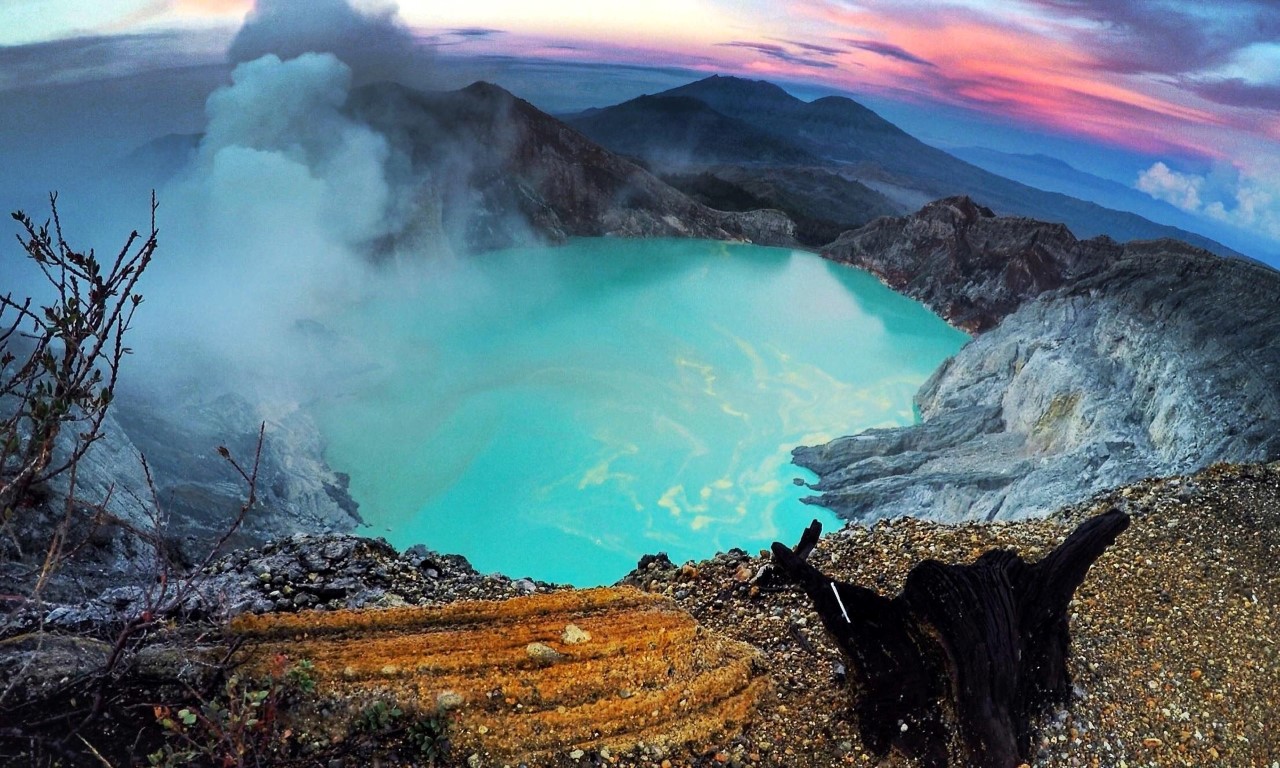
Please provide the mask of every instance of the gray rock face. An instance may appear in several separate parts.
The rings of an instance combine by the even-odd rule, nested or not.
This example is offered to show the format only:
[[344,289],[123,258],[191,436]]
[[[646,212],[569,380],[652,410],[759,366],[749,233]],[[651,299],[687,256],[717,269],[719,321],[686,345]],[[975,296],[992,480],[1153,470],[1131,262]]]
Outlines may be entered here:
[[[120,391],[103,425],[102,436],[86,453],[76,472],[74,497],[83,503],[70,518],[68,554],[46,583],[43,598],[50,605],[63,604],[62,610],[50,614],[57,626],[72,628],[102,623],[119,613],[121,606],[113,606],[113,589],[152,583],[162,567],[179,572],[203,562],[234,521],[246,499],[247,484],[217,451],[223,445],[248,473],[252,470],[259,425],[266,422],[255,504],[226,547],[256,546],[302,532],[348,532],[361,522],[356,504],[347,491],[347,479],[324,462],[322,441],[310,417],[296,409],[267,413],[234,395],[209,398],[172,392],[167,399],[150,392]],[[23,510],[9,535],[0,540],[0,595],[26,595],[32,584],[30,574],[38,572],[51,535],[63,518],[72,474],[66,471],[52,479],[45,502]],[[23,624],[36,614],[5,615],[0,611],[0,633],[11,623]],[[145,456],[154,486],[149,485],[141,460]],[[110,516],[104,520],[93,509],[100,504]],[[85,597],[101,595],[97,602],[84,604]],[[159,560],[152,541],[160,542]]]
[[[241,613],[442,604],[463,600],[499,600],[569,587],[544,582],[477,572],[463,556],[437,553],[419,544],[399,553],[383,540],[342,533],[322,534],[296,533],[257,547],[242,548],[210,562],[203,570],[172,569],[162,588],[151,552],[134,554],[134,570],[91,578],[83,563],[71,563],[78,589],[63,587],[47,590],[43,602],[15,603],[7,613],[0,611],[0,638],[39,630],[111,637],[121,624],[146,613],[173,619],[225,621]],[[64,659],[63,644],[52,644],[33,664],[37,673],[43,663],[71,667],[78,661]],[[0,655],[0,673],[8,673],[27,665],[20,643]],[[42,673],[31,676],[23,685],[42,684]],[[0,568],[0,587],[6,586],[4,569]]]
[[[915,397],[923,423],[907,428],[878,430],[795,451],[795,462],[820,474],[818,502],[851,519],[910,515],[942,520],[1007,519],[1041,514],[1142,477],[1190,472],[1217,462],[1271,461],[1280,453],[1280,273],[1250,262],[1225,259],[1170,240],[1129,244],[1121,248],[1105,242],[1076,242],[1057,227],[1012,218],[978,223],[959,216],[952,233],[939,223],[939,212],[927,210],[898,229],[908,234],[929,230],[935,243],[966,243],[972,250],[958,254],[944,246],[921,256],[910,237],[885,244],[887,254],[908,254],[895,264],[885,255],[881,270],[897,270],[912,294],[944,308],[963,300],[999,324],[978,336],[934,374]],[[1043,248],[1048,275],[1063,286],[1039,292],[1035,280],[1020,290],[987,265],[999,264],[998,254],[1032,253],[1019,244],[1044,243],[1046,237],[1056,245]],[[982,248],[976,233],[1007,232]],[[964,264],[982,267],[966,274]]]
[[298,533],[255,548],[240,549],[211,563],[204,571],[174,574],[166,592],[157,589],[155,579],[135,578],[136,582],[110,588],[85,599],[29,607],[0,623],[0,628],[29,630],[39,626],[67,632],[95,632],[148,610],[174,617],[201,618],[222,621],[245,612],[290,612],[299,610],[380,607],[447,603],[459,600],[501,599],[562,588],[542,582],[477,572],[463,556],[437,553],[419,545],[399,553],[384,541],[345,534],[314,535]]
[[[86,453],[78,467],[75,480],[77,497],[91,503],[101,502],[109,513],[134,525],[145,525],[147,521],[143,504],[149,495],[146,479],[136,448],[115,417],[114,409],[108,412],[102,424],[101,437]],[[56,497],[65,497],[70,491],[71,476],[68,471],[51,478],[50,487]],[[59,437],[60,448],[64,451],[69,450],[74,430],[65,430]]]
[[[205,554],[208,543],[218,538],[238,512],[248,490],[245,482],[216,450],[223,445],[246,471],[252,470],[259,426],[266,423],[257,486],[258,502],[248,515],[234,544],[254,544],[304,531],[346,531],[361,523],[356,504],[348,494],[346,477],[334,471],[323,459],[323,443],[312,419],[297,408],[267,413],[238,396],[226,394],[209,398],[193,393],[186,398],[171,396],[167,402],[153,393],[126,393],[115,402],[115,416],[122,432],[134,448],[133,464],[137,466],[137,452],[147,456],[169,527],[169,534],[190,561]],[[129,462],[121,462],[115,466],[125,469]]]

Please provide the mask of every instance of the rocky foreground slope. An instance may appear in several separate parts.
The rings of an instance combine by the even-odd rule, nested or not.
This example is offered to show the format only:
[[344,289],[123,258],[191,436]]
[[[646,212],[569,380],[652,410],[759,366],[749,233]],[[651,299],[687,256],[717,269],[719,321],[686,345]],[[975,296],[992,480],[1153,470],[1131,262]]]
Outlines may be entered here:
[[[345,536],[302,537],[227,558],[211,569],[210,590],[231,600],[205,610],[296,610],[290,595],[320,593],[310,607],[400,606],[388,613],[305,613],[241,620],[243,651],[265,657],[283,650],[312,655],[320,683],[295,734],[335,728],[379,699],[387,702],[440,701],[442,682],[473,697],[448,698],[448,707],[475,708],[449,720],[454,749],[437,765],[460,766],[774,766],[824,768],[840,765],[908,766],[902,757],[874,758],[860,739],[839,651],[830,643],[808,598],[793,588],[762,588],[756,579],[768,558],[735,550],[701,563],[679,565],[649,557],[623,582],[675,603],[703,627],[695,631],[664,604],[630,597],[631,609],[608,597],[604,613],[560,614],[567,605],[595,600],[592,592],[564,593],[548,585],[477,575],[460,559],[419,550],[401,555],[378,542]],[[1280,576],[1273,564],[1280,543],[1280,463],[1241,466],[1219,465],[1195,475],[1143,481],[1040,520],[956,525],[904,519],[848,528],[823,539],[809,559],[831,576],[893,595],[921,559],[966,563],[992,547],[1006,547],[1035,562],[1088,516],[1117,507],[1132,516],[1132,525],[1094,565],[1071,606],[1069,669],[1076,687],[1068,706],[1039,716],[1034,766],[1274,766],[1280,759],[1280,734],[1271,726],[1280,683]],[[159,634],[127,664],[101,730],[84,734],[99,751],[124,762],[141,747],[152,750],[162,737],[152,715],[152,702],[183,702],[179,674],[192,685],[203,665],[224,655],[218,644],[236,639],[198,623]],[[683,740],[679,722],[635,710],[640,736],[620,716],[640,694],[661,696],[669,679],[679,688],[714,674],[715,664],[684,671],[676,657],[707,658],[725,648],[749,648],[760,697],[745,716],[740,710]],[[112,647],[86,634],[1,640],[0,674],[29,671],[28,694],[73,692],[54,712],[84,710],[67,682],[102,661]],[[376,750],[403,749],[404,729],[386,728],[382,741],[371,741],[365,723],[343,737],[285,739],[273,765],[365,765]],[[610,740],[590,732],[558,741],[550,731],[522,731],[525,708],[580,724],[576,709],[553,696],[576,697],[619,729]],[[534,602],[460,604],[440,612],[446,634],[416,635],[408,625],[436,619],[402,607],[559,592],[542,617],[517,629],[504,622]],[[601,676],[577,677],[579,656],[607,638],[638,650]],[[505,648],[511,661],[487,688],[484,674],[455,663],[486,643]],[[6,740],[0,727],[0,765],[21,755],[26,743]],[[119,594],[115,608],[129,615],[130,596]],[[688,711],[713,712],[690,700]]]
[[795,461],[820,475],[815,501],[850,519],[911,515],[938,520],[991,520],[1045,514],[1090,494],[1148,477],[1191,472],[1218,461],[1247,462],[1280,459],[1280,290],[1280,273],[1250,261],[1223,258],[1171,240],[1120,244],[1104,238],[1079,242],[1064,226],[997,216],[962,197],[935,202],[910,217],[882,219],[844,236],[823,251],[830,258],[870,270],[894,288],[927,304],[950,322],[979,334],[931,377],[915,397],[922,423],[904,428],[875,430],[795,451]]
[[[1194,475],[1143,481],[1035,521],[945,525],[910,519],[880,521],[870,528],[855,525],[824,538],[810,560],[828,575],[895,595],[911,567],[924,558],[967,563],[991,547],[1009,547],[1031,562],[1052,549],[1085,517],[1118,507],[1132,516],[1132,525],[1094,565],[1072,603],[1070,668],[1076,692],[1067,708],[1043,714],[1034,766],[1274,766],[1280,759],[1280,734],[1272,725],[1280,688],[1280,577],[1273,564],[1280,541],[1280,464],[1240,466],[1219,465]],[[676,569],[632,573],[628,580],[671,595],[705,625],[763,649],[778,692],[727,755],[738,763],[822,768],[838,765],[908,765],[898,757],[877,763],[858,739],[847,690],[839,683],[841,659],[805,597],[795,592],[754,595],[748,581],[764,559],[727,554],[697,566],[695,575]]]

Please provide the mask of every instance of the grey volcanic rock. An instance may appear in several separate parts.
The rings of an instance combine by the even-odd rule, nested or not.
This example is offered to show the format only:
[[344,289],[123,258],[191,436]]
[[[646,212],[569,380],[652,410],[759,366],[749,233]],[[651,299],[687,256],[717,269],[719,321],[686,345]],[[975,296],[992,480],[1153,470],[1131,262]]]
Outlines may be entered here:
[[167,401],[156,393],[126,392],[112,406],[121,430],[134,446],[133,465],[139,452],[147,457],[168,522],[170,536],[183,547],[189,560],[204,554],[208,543],[217,539],[238,512],[247,491],[245,482],[216,450],[223,445],[246,471],[252,468],[259,427],[266,423],[257,486],[258,500],[233,543],[249,546],[301,531],[347,531],[361,523],[356,504],[347,491],[347,477],[334,471],[323,459],[323,443],[311,418],[296,408],[267,413],[237,395],[225,394],[215,397],[170,395]]
[[455,92],[423,93],[389,83],[367,86],[352,93],[349,106],[353,114],[384,134],[408,161],[404,175],[422,180],[422,190],[410,220],[416,224],[400,236],[409,239],[445,238],[456,252],[480,251],[530,243],[556,243],[572,236],[693,237],[793,246],[793,223],[779,211],[722,212],[697,203],[632,162],[606,150],[573,129],[496,86],[480,82]]
[[9,624],[0,623],[2,628],[45,626],[52,629],[76,632],[94,632],[153,608],[158,602],[168,615],[222,621],[241,613],[440,604],[461,600],[500,599],[564,588],[543,582],[478,572],[461,555],[441,554],[419,545],[399,553],[383,540],[344,534],[313,534],[299,533],[257,547],[238,550],[214,561],[202,571],[174,574],[169,589],[160,600],[153,579],[137,578],[135,582],[113,587],[79,600],[72,599],[6,617]]
[[889,286],[926,304],[955,327],[972,332],[986,331],[1029,298],[1100,270],[1119,256],[1123,248],[1105,236],[1081,242],[1064,226],[1015,217],[1000,217],[964,196],[935,201],[910,216],[879,219],[860,229],[846,233],[822,250],[824,257],[851,264],[875,273]]
[[234,552],[211,565],[192,605],[206,615],[224,617],[247,611],[274,612],[313,608],[355,608],[446,603],[462,599],[501,599],[555,588],[549,584],[480,573],[461,555],[439,554],[419,544],[400,553],[383,540],[343,534],[321,535],[297,534],[256,548]]
[[[217,451],[224,445],[247,472],[252,470],[259,425],[266,424],[255,502],[240,528],[226,543],[227,548],[254,546],[302,532],[350,531],[361,522],[356,504],[347,491],[347,478],[327,465],[317,428],[307,415],[295,409],[266,414],[240,397],[229,395],[211,398],[171,393],[168,398],[121,389],[103,425],[102,438],[91,447],[77,467],[75,498],[87,506],[72,514],[67,558],[49,577],[43,596],[57,625],[66,628],[94,625],[118,614],[120,589],[139,590],[138,584],[152,584],[163,568],[179,571],[204,561],[233,522],[246,498],[246,483]],[[23,510],[0,543],[0,595],[24,595],[31,586],[30,575],[39,571],[51,533],[62,521],[71,478],[69,471],[52,478],[43,501]],[[0,610],[0,631],[13,623],[34,622],[33,615],[7,616]],[[100,504],[110,517],[101,518],[93,509]],[[142,461],[144,455],[152,477],[149,485]],[[161,542],[158,554],[152,541]]]
[[[117,419],[114,408],[108,411],[101,428],[101,438],[88,450],[78,466],[75,481],[77,498],[93,503],[102,503],[107,512],[131,524],[144,526],[147,522],[145,510],[139,500],[149,499],[149,489],[136,446],[132,443]],[[71,473],[63,472],[50,480],[50,489],[56,497],[65,498],[70,492]],[[59,437],[59,449],[63,452],[70,451],[73,430],[65,430]]]
[[[924,210],[916,220],[896,224],[904,239],[882,241],[886,255],[880,269],[894,272],[911,294],[941,306],[978,308],[983,314],[953,312],[952,319],[985,317],[999,324],[979,335],[934,374],[915,397],[923,422],[913,427],[872,431],[795,451],[795,462],[820,474],[817,501],[849,519],[909,515],[944,520],[1017,518],[1044,513],[1140,478],[1191,472],[1217,462],[1271,461],[1280,454],[1280,272],[1245,260],[1225,259],[1175,241],[1132,243],[1122,248],[1105,241],[1071,242],[1058,227],[1014,219],[973,218],[950,202]],[[1029,281],[1008,280],[998,263],[1011,257],[1020,275],[1028,262],[1040,268]],[[849,239],[870,250],[865,232]],[[937,250],[916,251],[920,243],[937,245]]]

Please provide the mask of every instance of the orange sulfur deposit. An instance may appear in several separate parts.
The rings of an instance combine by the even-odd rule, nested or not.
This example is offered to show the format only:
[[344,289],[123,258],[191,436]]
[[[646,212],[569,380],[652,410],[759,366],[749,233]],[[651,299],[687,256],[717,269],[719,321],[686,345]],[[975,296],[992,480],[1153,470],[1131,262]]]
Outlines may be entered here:
[[574,749],[626,751],[645,744],[672,748],[721,741],[748,720],[769,684],[755,649],[704,629],[667,599],[626,587],[556,592],[496,602],[462,602],[445,606],[247,616],[237,619],[231,630],[246,640],[244,665],[250,673],[264,669],[276,654],[312,661],[319,697],[351,703],[352,710],[375,701],[393,702],[407,711],[431,714],[444,707],[452,712],[450,734],[456,747],[492,760],[535,760]]

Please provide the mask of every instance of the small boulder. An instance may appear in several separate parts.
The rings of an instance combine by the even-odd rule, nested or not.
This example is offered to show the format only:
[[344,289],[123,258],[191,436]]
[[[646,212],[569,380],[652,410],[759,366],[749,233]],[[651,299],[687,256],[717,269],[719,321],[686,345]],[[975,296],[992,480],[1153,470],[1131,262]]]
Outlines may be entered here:
[[541,664],[552,664],[564,658],[563,654],[543,643],[536,642],[526,645],[526,652],[528,657]]
[[563,642],[568,645],[578,645],[591,641],[591,634],[577,626],[576,624],[571,623],[567,624],[561,636]]

